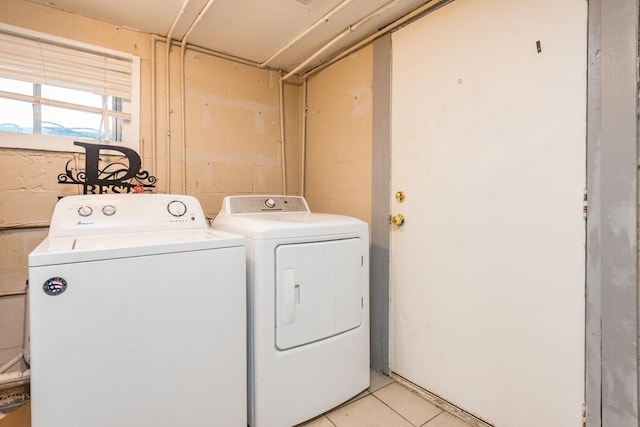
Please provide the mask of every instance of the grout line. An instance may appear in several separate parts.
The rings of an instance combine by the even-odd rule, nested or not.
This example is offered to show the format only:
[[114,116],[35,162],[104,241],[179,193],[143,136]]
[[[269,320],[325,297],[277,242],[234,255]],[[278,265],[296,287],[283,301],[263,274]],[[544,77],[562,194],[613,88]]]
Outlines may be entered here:
[[349,405],[358,401],[372,394],[367,388],[357,395],[353,397],[347,401],[327,411],[315,418],[311,420],[304,422],[304,424],[308,423],[314,420],[319,419],[323,417],[328,419],[332,425],[337,427],[335,423],[329,418],[329,414],[339,409]]
[[395,383],[395,381],[393,381],[389,383],[376,389],[375,391],[370,391],[370,394],[373,394],[391,385]]
[[357,395],[346,401],[326,412],[325,414],[333,411],[356,402],[372,394],[368,389],[365,389]]
[[418,427],[406,418],[385,402],[383,401],[374,394],[371,394],[372,396],[384,405],[386,406],[403,419],[407,421],[411,426]]
[[327,416],[329,415],[324,415],[324,416],[331,424],[332,425],[335,427],[337,427],[337,425]]
[[[440,411],[435,415],[427,420],[422,424],[418,427],[424,427],[428,423],[442,414],[448,412],[441,407],[436,405],[435,405],[416,390],[413,388],[409,387],[401,382],[395,380],[391,383],[386,385],[380,389],[380,390],[390,385],[395,383],[401,386],[425,402],[430,403],[434,406]],[[393,410],[396,412],[398,411]]]
[[[385,388],[395,383],[396,383],[402,386],[410,392],[414,394],[418,397],[426,402],[431,403],[430,401],[426,399],[418,393],[413,389],[406,386],[399,382],[394,379],[392,382],[380,388],[376,392]],[[437,414],[427,420],[422,424],[418,427],[422,427],[446,411],[440,407],[435,405],[437,409],[441,410]],[[401,414],[389,405],[388,405],[383,401],[374,394],[376,393],[371,393],[375,397],[387,406],[389,407],[397,413],[404,418]]]
[[386,375],[385,375],[390,381],[387,383],[383,385],[379,386],[375,390],[371,390],[371,384],[370,387],[366,390],[369,390],[372,394],[392,384],[396,382],[394,379]]
[[472,427],[494,427],[494,426],[469,413],[440,397],[424,389],[404,378],[396,374],[391,373],[391,377],[397,382],[402,385],[413,391],[424,399],[432,403],[439,408],[453,416],[467,423]]
[[437,409],[440,409],[440,412],[429,419],[420,427],[422,427],[426,426],[429,423],[444,413],[446,413],[446,411],[445,411],[440,408]]
[[422,425],[419,427],[428,427],[428,424],[432,421],[439,417],[443,414],[447,414],[447,412],[443,410],[441,410],[441,412],[436,415],[428,420]]
[[304,422],[296,425],[293,427],[302,427],[319,420],[323,419],[323,418],[330,422],[334,427],[338,427],[331,421],[327,415],[327,413],[324,413],[320,415]]

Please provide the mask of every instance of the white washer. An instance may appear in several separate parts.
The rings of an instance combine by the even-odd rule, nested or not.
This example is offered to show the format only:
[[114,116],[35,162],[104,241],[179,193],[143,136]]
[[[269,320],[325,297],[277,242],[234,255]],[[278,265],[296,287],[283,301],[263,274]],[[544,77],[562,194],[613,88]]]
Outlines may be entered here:
[[249,359],[249,424],[254,427],[289,427],[314,417],[344,402],[369,386],[369,310],[368,227],[366,223],[354,218],[338,215],[311,213],[304,198],[296,196],[233,196],[224,198],[221,211],[213,223],[213,228],[247,236],[247,255]]
[[105,427],[246,426],[246,262],[244,238],[209,229],[198,201],[194,197],[150,194],[66,196],[55,206],[48,237],[29,255],[32,422],[33,427]]

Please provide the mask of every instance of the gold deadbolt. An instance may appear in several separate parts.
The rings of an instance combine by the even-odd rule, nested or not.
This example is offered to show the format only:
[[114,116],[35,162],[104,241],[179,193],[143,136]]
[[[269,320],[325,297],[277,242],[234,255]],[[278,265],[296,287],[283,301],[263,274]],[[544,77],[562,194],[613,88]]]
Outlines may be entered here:
[[405,199],[405,194],[403,191],[399,191],[395,193],[395,197],[398,202],[402,203]]
[[390,216],[389,219],[390,224],[392,224],[398,226],[398,227],[403,225],[405,221],[405,218],[403,214],[395,214],[397,215]]

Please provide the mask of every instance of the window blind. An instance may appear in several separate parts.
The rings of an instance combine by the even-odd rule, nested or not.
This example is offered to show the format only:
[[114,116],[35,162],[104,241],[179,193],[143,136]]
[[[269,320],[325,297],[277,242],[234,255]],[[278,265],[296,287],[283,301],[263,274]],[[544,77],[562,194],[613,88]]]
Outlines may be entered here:
[[112,96],[128,100],[132,98],[131,78],[132,72],[132,58],[121,57],[105,52],[94,51],[25,35],[13,33],[0,28],[0,77],[17,80],[84,91],[107,96]]

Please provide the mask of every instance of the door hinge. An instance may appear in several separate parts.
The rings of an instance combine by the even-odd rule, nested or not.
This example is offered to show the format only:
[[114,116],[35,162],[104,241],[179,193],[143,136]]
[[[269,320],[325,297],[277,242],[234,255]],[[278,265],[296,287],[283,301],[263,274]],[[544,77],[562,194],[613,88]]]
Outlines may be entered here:
[[586,403],[583,402],[582,407],[582,426],[585,427],[586,427],[586,423],[587,419],[586,414]]
[[586,220],[587,217],[588,211],[588,200],[587,189],[584,189],[583,198],[583,216]]

